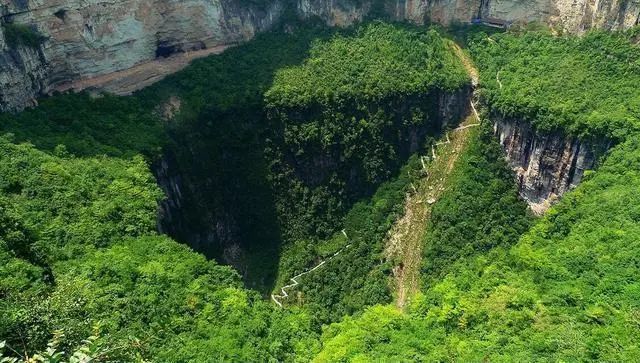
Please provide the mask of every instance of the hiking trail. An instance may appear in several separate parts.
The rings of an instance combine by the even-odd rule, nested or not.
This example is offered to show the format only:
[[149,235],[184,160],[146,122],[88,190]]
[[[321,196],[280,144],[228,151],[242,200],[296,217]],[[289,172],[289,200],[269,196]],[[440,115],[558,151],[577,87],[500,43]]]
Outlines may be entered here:
[[[312,268],[301,273],[291,278],[290,277],[291,284],[286,285],[281,288],[281,294],[272,294],[271,297],[274,302],[281,308],[283,307],[282,300],[288,297],[289,295],[287,292],[287,290],[295,288],[300,283],[296,280],[301,277],[318,269],[333,259],[337,256],[344,250],[350,247],[351,245],[350,243],[345,246],[336,252],[328,258],[322,261]],[[348,237],[344,229],[341,231],[348,241]]]
[[[474,104],[470,101],[471,114],[464,120],[460,126],[445,134],[445,139],[434,144],[431,149],[431,158],[426,164],[424,155],[421,159],[423,170],[423,176],[414,187],[413,193],[408,193],[405,202],[404,214],[396,222],[387,235],[385,254],[388,259],[396,264],[393,268],[391,285],[397,307],[404,308],[419,289],[421,263],[424,240],[433,205],[437,202],[446,188],[452,171],[456,162],[466,146],[470,135],[470,128],[480,125],[480,119]],[[459,58],[470,76],[473,89],[478,85],[478,72],[471,61],[458,45],[452,42],[452,49]]]

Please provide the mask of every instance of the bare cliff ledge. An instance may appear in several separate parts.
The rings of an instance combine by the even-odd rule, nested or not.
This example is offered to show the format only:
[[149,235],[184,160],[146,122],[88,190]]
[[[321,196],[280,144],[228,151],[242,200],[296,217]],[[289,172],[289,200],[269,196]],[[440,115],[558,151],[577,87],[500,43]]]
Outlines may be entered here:
[[[0,0],[0,104],[0,111],[15,110],[34,104],[37,96],[59,89],[65,90],[72,81],[92,79],[141,65],[152,60],[182,53],[215,49],[250,39],[258,32],[268,29],[278,20],[282,10],[282,2],[255,2],[230,0],[9,0]],[[7,43],[5,33],[7,24],[19,24],[28,26],[45,37],[45,41],[37,48]],[[143,85],[147,74],[136,74]],[[180,68],[166,65],[167,73]],[[150,68],[163,68],[162,63]]]
[[528,123],[515,120],[499,120],[494,123],[494,132],[503,148],[510,166],[515,171],[520,194],[528,203],[534,213],[541,214],[545,211],[563,194],[579,184],[583,177],[585,170],[593,169],[598,156],[607,149],[607,145],[599,145],[557,133],[538,133]]
[[[316,16],[331,25],[347,25],[364,18],[369,14],[386,14],[397,20],[408,20],[419,24],[430,21],[446,24],[453,22],[468,22],[475,18],[493,18],[513,22],[541,21],[571,32],[582,32],[590,28],[621,29],[637,25],[640,12],[640,0],[440,0],[264,0],[258,1],[230,0],[0,0],[0,106],[0,111],[18,110],[35,103],[38,96],[58,90],[97,88],[117,93],[127,93],[144,86],[184,66],[194,57],[222,51],[225,46],[247,40],[257,33],[268,29],[279,20],[287,6],[293,6],[301,18]],[[34,48],[7,43],[3,28],[8,24],[27,25],[45,37],[43,44]],[[144,65],[156,59],[184,53],[189,54],[178,61]]]

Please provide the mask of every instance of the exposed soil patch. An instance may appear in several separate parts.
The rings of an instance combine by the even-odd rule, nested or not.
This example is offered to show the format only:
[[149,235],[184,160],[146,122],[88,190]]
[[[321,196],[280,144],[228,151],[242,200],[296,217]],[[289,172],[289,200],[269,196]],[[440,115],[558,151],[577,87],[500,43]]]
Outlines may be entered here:
[[388,259],[396,262],[393,272],[392,290],[394,291],[396,305],[401,308],[405,306],[412,296],[418,291],[419,285],[420,267],[422,259],[422,250],[427,226],[431,213],[432,206],[440,198],[448,183],[448,179],[460,154],[465,150],[470,133],[470,127],[477,126],[475,115],[470,115],[461,126],[445,136],[432,151],[435,156],[430,158],[423,157],[423,176],[417,183],[412,186],[412,192],[407,195],[404,214],[396,223],[390,231],[387,238],[385,253]]
[[219,54],[233,45],[222,45],[215,47],[194,51],[172,54],[166,57],[161,57],[151,61],[139,64],[131,68],[96,77],[77,80],[72,82],[57,86],[53,91],[64,92],[70,91],[79,92],[86,89],[94,89],[101,90],[118,95],[129,95],[136,91],[141,89],[161,80],[168,75],[176,72],[188,66],[193,60],[215,54]]

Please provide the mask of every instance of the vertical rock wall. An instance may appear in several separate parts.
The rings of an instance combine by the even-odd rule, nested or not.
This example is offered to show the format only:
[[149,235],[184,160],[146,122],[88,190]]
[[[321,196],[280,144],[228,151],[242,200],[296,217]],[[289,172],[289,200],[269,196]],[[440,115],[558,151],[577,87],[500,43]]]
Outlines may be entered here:
[[269,28],[279,20],[286,6],[293,6],[302,18],[319,17],[329,25],[345,26],[364,19],[370,14],[423,24],[429,21],[447,25],[456,22],[467,22],[478,16],[524,23],[534,21],[544,22],[567,31],[579,33],[591,28],[624,29],[637,25],[640,13],[640,0],[388,0],[126,0],[0,0],[0,24],[15,23],[30,25],[48,39],[37,49],[18,48],[10,50],[0,30],[0,111],[17,110],[34,103],[35,98],[67,82],[110,74],[174,53],[214,47],[246,40]]
[[517,23],[542,22],[571,33],[581,33],[589,29],[596,28],[615,30],[629,28],[639,24],[640,12],[640,0],[466,0],[340,0],[298,0],[298,10],[303,17],[319,16],[332,25],[343,25],[364,19],[371,12],[383,13],[396,20],[406,20],[419,24],[434,22],[447,25],[457,22],[465,23],[476,17],[497,19]]
[[538,133],[527,123],[510,120],[499,120],[494,123],[494,131],[506,153],[509,164],[516,173],[517,181],[521,196],[528,202],[532,210],[538,214],[542,214],[560,196],[580,183],[586,170],[592,169],[595,165],[597,154],[605,149],[606,147],[559,134],[544,134]]
[[39,92],[45,86],[48,73],[48,64],[44,55],[41,49],[27,46],[20,46],[14,47],[9,45],[5,40],[4,29],[0,26],[0,111],[11,109],[15,106],[32,106],[37,104],[36,98]]

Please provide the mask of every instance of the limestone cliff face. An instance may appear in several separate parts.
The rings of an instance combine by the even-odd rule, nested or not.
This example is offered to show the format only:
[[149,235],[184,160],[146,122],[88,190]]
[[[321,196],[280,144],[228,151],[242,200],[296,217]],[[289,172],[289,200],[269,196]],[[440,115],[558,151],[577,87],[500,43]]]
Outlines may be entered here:
[[[246,40],[275,23],[282,12],[282,5],[278,1],[263,5],[255,5],[251,2],[231,0],[2,0],[2,23],[17,23],[31,26],[47,38],[40,49],[10,49],[0,33],[0,106],[0,110],[19,109],[30,104],[30,100],[67,82],[113,73],[156,58],[168,56],[174,53],[214,47]],[[14,92],[26,97],[16,98]]]
[[[368,15],[386,15],[397,20],[406,20],[420,24],[430,21],[445,24],[456,22],[467,22],[476,17],[488,17],[523,23],[534,21],[544,22],[567,31],[579,33],[591,28],[622,29],[638,24],[640,9],[640,0],[370,0],[177,0],[0,0],[0,24],[17,23],[31,26],[48,39],[37,49],[18,47],[14,49],[6,44],[4,35],[0,29],[0,111],[17,110],[34,103],[37,96],[56,90],[66,89],[65,84],[78,80],[91,79],[127,69],[175,53],[214,48],[246,40],[271,27],[282,15],[286,6],[293,6],[302,18],[319,17],[329,24],[343,26],[362,20]],[[100,88],[101,82],[89,82],[93,86]],[[127,84],[127,90],[135,89],[135,85]]]
[[476,17],[498,19],[516,23],[542,22],[571,33],[580,33],[592,28],[613,29],[627,29],[639,23],[640,11],[640,0],[634,0],[438,0],[390,0],[386,1],[370,0],[299,0],[298,9],[303,16],[320,16],[330,24],[339,25],[349,24],[355,20],[362,20],[369,12],[385,13],[397,20],[407,20],[415,23],[422,24],[428,21],[448,25],[455,22],[467,22]]
[[506,153],[507,160],[516,174],[520,194],[529,204],[532,210],[537,214],[541,214],[563,194],[580,183],[585,171],[593,168],[596,160],[596,155],[604,150],[607,146],[597,145],[555,133],[550,134],[538,133],[527,123],[510,120],[499,120],[494,123],[494,131]]
[[9,47],[5,40],[2,28],[0,26],[0,111],[11,109],[14,105],[27,106],[31,106],[37,104],[36,96],[45,85],[48,72],[48,67],[45,56],[40,49],[35,49],[31,47],[21,46],[13,48]]
[[565,30],[576,33],[579,33],[592,28],[596,28],[616,30],[630,28],[640,23],[640,1],[636,0],[553,0],[552,13],[549,14],[549,22],[559,26]]

